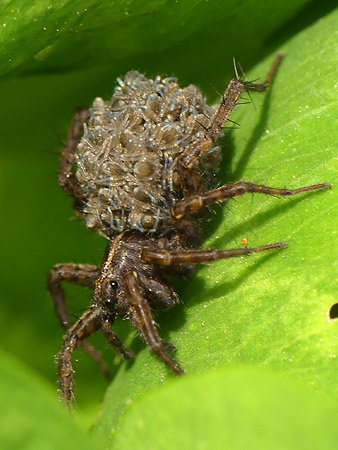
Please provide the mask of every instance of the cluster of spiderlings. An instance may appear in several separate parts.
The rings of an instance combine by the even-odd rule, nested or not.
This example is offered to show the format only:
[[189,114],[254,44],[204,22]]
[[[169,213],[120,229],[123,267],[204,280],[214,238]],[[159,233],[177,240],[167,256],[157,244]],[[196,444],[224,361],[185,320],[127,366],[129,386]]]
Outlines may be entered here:
[[[83,212],[88,227],[95,229],[108,238],[115,234],[128,229],[151,232],[166,230],[170,219],[170,210],[177,200],[182,198],[181,180],[177,168],[177,159],[182,152],[200,139],[215,112],[214,108],[208,105],[199,90],[193,85],[181,89],[174,78],[162,78],[158,76],[153,80],[149,79],[137,72],[131,71],[125,76],[124,80],[118,79],[118,84],[112,97],[108,102],[100,98],[96,98],[90,111],[91,115],[76,152],[77,179],[84,192],[86,200]],[[214,163],[210,169],[207,156],[200,164],[198,169],[205,178],[211,176],[216,169]],[[218,156],[218,146],[212,150],[213,155]]]

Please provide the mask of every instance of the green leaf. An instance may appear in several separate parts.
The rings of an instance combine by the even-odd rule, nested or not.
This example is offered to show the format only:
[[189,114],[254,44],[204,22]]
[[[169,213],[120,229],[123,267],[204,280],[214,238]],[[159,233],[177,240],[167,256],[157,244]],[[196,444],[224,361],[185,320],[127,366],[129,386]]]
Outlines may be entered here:
[[40,377],[21,363],[17,361],[1,350],[0,355],[0,383],[1,387],[0,402],[2,412],[0,426],[0,448],[8,450],[16,449],[25,450],[64,450],[78,448],[85,450],[104,448],[98,437],[94,438],[86,434],[72,418],[66,408],[58,404],[56,392]]
[[[90,67],[104,65],[113,66],[115,71],[121,69],[121,64],[128,65],[134,60],[141,62],[145,58],[150,61],[161,52],[172,48],[171,64],[178,57],[177,52],[182,47],[193,51],[195,60],[200,62],[201,53],[210,54],[210,48],[221,34],[225,42],[231,39],[233,44],[228,50],[228,58],[232,57],[235,43],[236,49],[242,48],[247,56],[262,47],[264,39],[296,13],[308,0],[296,0],[291,3],[277,0],[272,4],[268,2],[256,3],[248,1],[240,2],[236,0],[214,0],[210,4],[202,0],[173,2],[169,0],[149,0],[145,3],[134,0],[125,1],[65,0],[54,2],[42,0],[29,3],[25,0],[8,0],[3,2],[1,7],[0,40],[2,50],[0,58],[0,75],[14,70],[18,71],[57,70],[68,68]],[[182,49],[179,58],[184,60]],[[172,71],[173,67],[169,66],[167,70]]]
[[197,450],[208,449],[253,449],[266,450],[270,449],[285,450],[336,449],[338,434],[336,424],[337,418],[326,401],[299,385],[274,374],[260,370],[235,369],[229,370],[223,368],[217,370],[175,381],[160,389],[156,389],[141,399],[130,408],[121,424],[121,429],[113,441],[112,449],[126,450],[134,448],[164,450],[170,448],[180,448]]
[[[337,50],[336,46],[338,11],[300,33],[282,46],[286,56],[268,93],[262,96],[254,95],[255,108],[250,104],[237,110],[234,119],[241,122],[241,128],[232,133],[224,150],[225,162],[223,169],[228,180],[244,179],[248,181],[279,187],[296,187],[329,181],[334,189],[283,199],[249,194],[230,203],[225,207],[216,207],[218,218],[209,225],[209,237],[205,247],[226,248],[240,247],[242,238],[247,238],[250,246],[286,240],[289,245],[288,249],[236,259],[219,261],[200,269],[193,280],[181,284],[179,291],[185,304],[170,312],[161,314],[159,321],[161,335],[178,347],[176,357],[189,374],[226,364],[230,366],[240,363],[274,368],[288,375],[292,374],[308,385],[328,394],[337,403],[338,391],[336,382],[337,358],[338,320],[329,320],[328,313],[332,305],[337,303],[337,215],[335,187],[337,180],[337,168],[336,117],[338,88],[336,70]],[[133,366],[124,365],[108,391],[103,411],[98,427],[105,435],[117,429],[122,410],[145,392],[173,375],[145,348],[138,356]],[[269,58],[248,74],[249,79],[264,78],[274,58],[272,54]]]

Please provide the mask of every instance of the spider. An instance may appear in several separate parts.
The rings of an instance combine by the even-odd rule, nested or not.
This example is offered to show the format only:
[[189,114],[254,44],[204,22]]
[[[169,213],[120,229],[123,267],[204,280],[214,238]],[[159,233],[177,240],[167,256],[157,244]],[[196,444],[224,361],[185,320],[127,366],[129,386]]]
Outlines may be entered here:
[[[108,369],[99,352],[85,340],[99,329],[124,359],[134,357],[114,332],[112,326],[117,317],[128,318],[151,350],[178,375],[185,372],[172,356],[173,345],[162,341],[153,318],[153,308],[169,309],[179,302],[178,296],[164,276],[169,273],[179,276],[191,276],[196,264],[215,260],[286,247],[285,241],[253,247],[223,250],[198,250],[201,240],[200,223],[203,219],[202,209],[216,202],[221,202],[249,192],[274,195],[288,196],[329,187],[328,182],[294,189],[280,189],[241,181],[215,188],[217,167],[220,159],[220,150],[217,141],[227,120],[244,92],[266,90],[274,76],[282,56],[278,54],[263,84],[240,80],[235,69],[236,78],[230,82],[218,106],[208,106],[199,89],[192,85],[180,89],[175,78],[161,78],[149,79],[135,71],[127,73],[124,79],[119,79],[112,98],[107,101],[96,97],[91,110],[81,109],[75,113],[68,139],[60,160],[59,171],[59,183],[74,199],[77,213],[87,225],[109,239],[102,266],[79,264],[57,264],[49,271],[48,284],[60,322],[65,331],[64,341],[58,356],[59,393],[65,401],[71,403],[73,399],[73,372],[71,355],[80,346],[96,360],[107,375]],[[94,290],[92,306],[72,325],[62,285],[64,281],[90,287]]]

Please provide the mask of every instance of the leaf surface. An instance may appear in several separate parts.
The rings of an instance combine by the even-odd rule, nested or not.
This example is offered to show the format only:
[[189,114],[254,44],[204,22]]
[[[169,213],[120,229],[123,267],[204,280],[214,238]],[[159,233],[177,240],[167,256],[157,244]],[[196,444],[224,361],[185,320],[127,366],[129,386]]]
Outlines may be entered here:
[[1,388],[0,397],[1,411],[0,436],[0,447],[7,450],[17,449],[24,450],[65,450],[79,448],[84,450],[99,449],[103,448],[102,443],[99,437],[93,438],[87,435],[72,418],[69,412],[58,402],[56,393],[45,381],[30,369],[1,350],[0,355],[0,382]]
[[219,369],[172,382],[163,388],[155,390],[141,399],[127,413],[121,425],[120,431],[113,442],[113,449],[127,450],[136,447],[140,450],[145,449],[164,450],[170,448],[180,448],[196,450],[233,448],[237,450],[252,449],[266,450],[270,449],[283,450],[335,449],[338,435],[335,424],[336,418],[327,402],[298,384],[269,372],[255,369]]

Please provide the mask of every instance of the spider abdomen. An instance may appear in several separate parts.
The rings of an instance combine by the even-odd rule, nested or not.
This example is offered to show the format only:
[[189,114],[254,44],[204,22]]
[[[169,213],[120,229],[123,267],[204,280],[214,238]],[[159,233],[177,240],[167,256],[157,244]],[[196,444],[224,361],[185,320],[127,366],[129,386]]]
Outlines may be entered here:
[[[156,77],[153,81],[134,71],[128,73],[123,80],[118,80],[119,85],[111,99],[107,101],[97,98],[93,104],[88,124],[84,126],[84,134],[76,150],[77,178],[85,198],[83,212],[87,226],[95,229],[108,238],[117,233],[127,230],[137,230],[143,232],[155,232],[170,229],[170,214],[172,206],[183,197],[195,175],[201,186],[214,175],[216,165],[209,162],[207,156],[199,161],[199,167],[190,171],[190,181],[183,177],[180,168],[179,157],[185,149],[191,146],[204,136],[204,132],[215,112],[213,108],[207,104],[200,91],[193,84],[181,90],[175,79]],[[218,147],[213,147],[212,158],[218,155]]]

